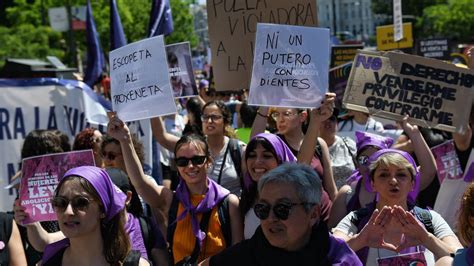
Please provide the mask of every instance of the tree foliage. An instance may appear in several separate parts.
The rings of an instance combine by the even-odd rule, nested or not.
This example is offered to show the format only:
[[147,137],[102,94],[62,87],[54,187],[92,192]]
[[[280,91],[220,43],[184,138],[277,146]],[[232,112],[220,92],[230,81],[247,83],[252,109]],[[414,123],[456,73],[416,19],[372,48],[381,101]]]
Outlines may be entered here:
[[[7,57],[16,57],[44,59],[48,55],[55,55],[65,62],[71,65],[68,55],[67,33],[55,32],[49,26],[48,9],[52,7],[59,7],[68,4],[75,6],[86,5],[87,0],[13,0],[10,7],[5,10],[6,19],[0,21],[4,25],[0,25],[0,67]],[[151,5],[151,0],[116,0],[126,36],[129,43],[146,38],[148,28]],[[167,43],[190,41],[193,48],[197,45],[197,38],[194,32],[193,21],[193,16],[189,7],[193,0],[171,0],[172,13],[174,22],[174,32],[165,39]],[[110,17],[109,12],[109,0],[91,0],[94,18],[104,53],[108,54],[110,37],[109,30]],[[85,57],[86,46],[85,31],[74,31],[75,42],[81,55]]]
[[425,9],[420,25],[423,29],[424,35],[428,37],[444,37],[451,38],[460,42],[472,42],[474,34],[474,0],[451,0],[446,4],[435,5]]

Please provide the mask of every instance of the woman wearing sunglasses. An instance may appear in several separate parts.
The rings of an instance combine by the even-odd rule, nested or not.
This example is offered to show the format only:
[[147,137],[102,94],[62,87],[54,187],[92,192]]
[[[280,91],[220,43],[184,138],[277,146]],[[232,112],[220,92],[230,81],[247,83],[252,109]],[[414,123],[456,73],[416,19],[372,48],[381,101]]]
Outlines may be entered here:
[[[175,160],[180,176],[180,182],[175,193],[163,186],[158,186],[145,177],[130,140],[130,134],[127,126],[117,117],[113,115],[108,126],[108,134],[120,141],[126,167],[133,184],[138,192],[152,208],[160,208],[168,219],[168,226],[167,235],[173,264],[194,263],[200,261],[221,251],[227,247],[242,241],[243,227],[238,206],[239,199],[207,176],[208,169],[212,163],[207,143],[203,137],[196,135],[183,136],[175,145]],[[226,201],[228,205],[224,214],[228,219],[223,221],[218,212]],[[225,238],[226,232],[225,228],[229,228],[231,238]]]
[[[357,153],[356,157],[357,167],[356,171],[347,179],[348,185],[343,186],[339,191],[338,195],[333,203],[329,224],[330,227],[337,225],[341,219],[350,212],[363,207],[375,200],[376,193],[373,192],[370,181],[367,177],[368,167],[368,158],[378,150],[389,148],[393,145],[393,139],[365,132],[356,131],[356,139]],[[408,123],[408,117],[406,117],[399,123],[410,138],[414,146],[414,150],[420,164],[419,168],[420,176],[420,184],[415,193],[411,194],[409,199],[411,203],[415,203],[418,192],[426,188],[432,181],[436,173],[436,163],[433,155],[418,128]]]
[[370,204],[366,208],[347,214],[334,230],[334,235],[346,241],[351,248],[356,251],[361,261],[367,265],[378,265],[377,260],[392,256],[408,256],[416,258],[420,261],[425,261],[425,265],[434,265],[435,259],[448,255],[462,246],[444,219],[436,211],[422,209],[415,206],[412,199],[416,197],[420,184],[420,173],[414,160],[408,153],[393,149],[383,149],[376,152],[368,159],[368,176],[373,191],[377,193],[377,200]]
[[245,155],[245,159],[247,170],[244,177],[244,187],[240,203],[241,212],[244,219],[244,235],[245,239],[251,238],[257,228],[260,224],[260,220],[255,216],[254,207],[258,197],[257,188],[257,184],[260,178],[265,174],[285,162],[296,162],[296,158],[286,144],[276,135],[268,133],[261,133],[252,138],[246,148]]
[[259,179],[258,184],[259,198],[254,207],[255,215],[260,219],[261,223],[252,237],[234,246],[227,249],[206,261],[201,265],[340,265],[362,265],[355,254],[345,243],[332,237],[328,231],[327,227],[320,219],[320,207],[322,187],[320,178],[310,166],[292,163],[288,163],[279,166],[267,173]]
[[60,179],[51,203],[57,215],[59,226],[66,238],[47,246],[42,259],[42,265],[118,265],[126,261],[131,262],[135,265],[149,265],[148,261],[141,259],[139,251],[131,251],[131,246],[129,238],[125,231],[125,203],[126,195],[119,190],[113,184],[105,170],[90,166],[82,166],[70,170]]
[[[239,173],[241,173],[241,167],[238,163],[234,162],[233,147],[232,143],[237,143],[238,148],[237,150],[239,157],[245,147],[245,143],[236,140],[233,128],[231,127],[232,115],[230,111],[222,101],[212,101],[207,103],[203,106],[201,119],[202,121],[202,129],[209,147],[210,154],[212,161],[207,170],[209,177],[234,194],[240,196],[241,190],[241,179]],[[161,118],[153,118],[151,120],[153,135],[161,145],[171,151],[173,151],[179,138],[165,131]]]

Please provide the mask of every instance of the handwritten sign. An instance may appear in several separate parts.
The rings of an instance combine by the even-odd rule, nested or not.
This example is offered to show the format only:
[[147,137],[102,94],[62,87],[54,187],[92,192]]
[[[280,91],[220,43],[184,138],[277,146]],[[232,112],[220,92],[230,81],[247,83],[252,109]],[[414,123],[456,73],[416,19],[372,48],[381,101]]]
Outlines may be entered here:
[[432,58],[447,60],[450,56],[449,45],[449,40],[447,39],[426,39],[424,40],[420,40],[418,46],[418,54],[425,57]]
[[382,51],[387,50],[401,49],[405,48],[409,48],[413,47],[413,42],[412,23],[403,23],[403,38],[396,42],[394,38],[394,25],[379,26],[376,28],[377,44],[377,49]]
[[166,50],[168,62],[169,69],[170,81],[173,92],[173,96],[178,98],[191,97],[197,95],[198,93],[193,71],[193,64],[191,56],[190,46],[189,42],[185,42],[181,43],[173,44],[166,46]]
[[38,221],[47,221],[56,220],[56,214],[50,202],[52,196],[53,196],[58,183],[58,179],[64,175],[69,169],[80,166],[88,165],[95,166],[92,150],[77,151],[62,153],[51,154],[40,156],[31,157],[23,160],[22,165],[22,176],[19,195],[21,204],[25,208],[25,212],[29,214],[22,223],[29,224]]
[[207,8],[209,31],[209,37],[212,54],[212,65],[214,66],[216,87],[217,90],[235,90],[248,89],[250,84],[255,40],[255,35],[257,28],[257,23],[268,23],[307,26],[318,26],[316,0],[267,0],[247,1],[225,0],[207,0]]
[[329,69],[329,91],[336,93],[335,107],[341,110],[344,95],[352,67],[352,62],[351,62]]
[[117,112],[120,117],[123,121],[131,121],[149,118],[173,113],[177,112],[171,88],[167,62],[163,40],[163,36],[157,36],[127,45],[110,52],[110,60],[112,96],[112,102],[113,110]]
[[441,185],[445,178],[452,179],[458,179],[462,178],[463,172],[455,148],[453,140],[449,140],[441,144],[431,148],[431,150],[434,156],[436,161],[439,182]]
[[361,111],[394,120],[400,120],[406,115],[410,116],[409,122],[425,127],[431,127],[452,132],[464,132],[470,113],[465,111],[466,106],[471,106],[472,100],[472,92],[474,84],[474,73],[469,69],[459,68],[454,65],[437,60],[410,55],[390,52],[384,53],[363,51],[356,56],[344,97],[343,102],[346,108]]
[[279,106],[301,108],[309,108],[318,107],[323,99],[328,86],[329,52],[329,29],[307,27],[269,24],[259,23],[257,26],[256,45],[252,77],[249,96],[249,104],[265,106]]
[[334,45],[333,47],[332,45],[331,62],[331,67],[334,67],[345,64],[349,62],[352,62],[358,51],[363,49],[363,45]]

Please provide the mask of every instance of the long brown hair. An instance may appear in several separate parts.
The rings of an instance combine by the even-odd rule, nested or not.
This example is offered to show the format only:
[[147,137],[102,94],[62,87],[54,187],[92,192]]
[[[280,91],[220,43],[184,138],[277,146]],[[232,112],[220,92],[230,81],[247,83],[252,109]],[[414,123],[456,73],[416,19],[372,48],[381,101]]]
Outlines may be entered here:
[[469,221],[474,219],[474,182],[468,186],[463,195],[461,201],[460,212],[458,218],[457,230],[461,241],[465,246],[469,246],[474,239],[474,225]]
[[[125,259],[128,254],[131,250],[131,245],[129,237],[125,230],[125,209],[123,209],[119,212],[106,223],[104,219],[101,220],[101,234],[103,241],[103,254],[105,257],[106,261],[112,265],[120,265]],[[94,201],[98,202],[101,212],[104,212],[104,208],[100,196],[91,184],[84,178],[77,176],[71,176],[66,178],[70,181],[79,183],[82,188],[89,194]],[[56,191],[56,197],[59,193],[60,189],[65,182],[61,182]]]

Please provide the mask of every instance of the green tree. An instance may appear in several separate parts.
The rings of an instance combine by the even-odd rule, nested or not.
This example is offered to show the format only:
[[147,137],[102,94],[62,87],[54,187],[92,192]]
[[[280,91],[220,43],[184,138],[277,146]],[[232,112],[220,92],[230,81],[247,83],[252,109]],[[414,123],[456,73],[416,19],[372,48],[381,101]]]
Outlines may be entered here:
[[451,38],[460,42],[472,42],[474,34],[474,0],[451,0],[446,4],[442,4],[429,7],[425,9],[420,25],[423,28],[424,36],[429,37],[444,37]]
[[[49,8],[64,6],[67,2],[72,6],[86,5],[87,0],[13,0],[13,4],[6,9],[6,22],[0,28],[0,67],[7,57],[22,57],[43,59],[47,55],[55,55],[71,66],[71,62],[67,56],[67,33],[54,32],[50,27],[47,12]],[[125,33],[128,41],[130,43],[146,38],[147,34],[151,4],[151,0],[117,0],[118,7]],[[193,17],[189,5],[192,0],[171,0],[172,13],[174,22],[174,32],[166,38],[166,43],[189,41],[194,48],[197,43],[197,38],[194,32]],[[109,24],[110,20],[108,0],[91,0],[94,18],[104,53],[109,54]],[[85,56],[86,44],[85,31],[74,31],[74,38],[78,49],[83,57]],[[47,25],[41,25],[44,20]]]

